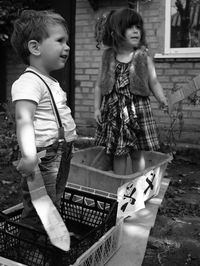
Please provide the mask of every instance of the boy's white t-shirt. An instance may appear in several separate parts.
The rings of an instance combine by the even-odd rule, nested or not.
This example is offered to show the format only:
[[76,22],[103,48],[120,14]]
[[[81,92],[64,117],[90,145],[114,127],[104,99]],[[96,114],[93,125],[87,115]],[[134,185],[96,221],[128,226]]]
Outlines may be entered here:
[[[30,100],[36,102],[37,106],[33,121],[35,131],[36,147],[46,147],[54,143],[58,138],[58,127],[59,127],[52,105],[51,101],[51,97],[47,88],[43,81],[39,77],[32,73],[24,73],[13,83],[11,91],[12,101],[14,102],[18,100]],[[76,132],[76,126],[74,120],[71,115],[71,110],[66,104],[67,99],[66,94],[61,88],[57,80],[46,76],[39,73],[34,69],[28,67],[26,70],[30,70],[35,72],[43,78],[50,88],[54,98],[64,129],[65,134],[65,138],[67,142],[73,141],[77,137]]]

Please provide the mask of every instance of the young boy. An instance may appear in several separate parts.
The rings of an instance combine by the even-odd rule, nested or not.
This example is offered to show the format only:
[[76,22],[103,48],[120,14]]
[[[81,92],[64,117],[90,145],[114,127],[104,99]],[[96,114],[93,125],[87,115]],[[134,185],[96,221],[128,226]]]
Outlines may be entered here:
[[[24,208],[22,215],[21,222],[36,227],[34,228],[42,229],[40,220],[32,204],[27,182],[27,178],[33,177],[38,166],[42,175],[47,192],[57,208],[59,208],[60,200],[63,193],[68,176],[72,150],[72,144],[76,136],[76,126],[71,114],[71,110],[66,104],[66,94],[61,88],[58,82],[50,76],[51,71],[60,69],[64,67],[69,55],[68,36],[68,32],[65,20],[58,14],[51,11],[41,11],[27,10],[22,12],[21,17],[14,23],[14,30],[11,39],[12,46],[23,61],[28,66],[25,71],[12,85],[12,100],[15,104],[16,122],[17,137],[21,153],[21,158],[17,168],[22,174],[22,188]],[[39,159],[37,153],[42,151],[45,155],[43,158]],[[54,99],[56,107],[52,104]]]

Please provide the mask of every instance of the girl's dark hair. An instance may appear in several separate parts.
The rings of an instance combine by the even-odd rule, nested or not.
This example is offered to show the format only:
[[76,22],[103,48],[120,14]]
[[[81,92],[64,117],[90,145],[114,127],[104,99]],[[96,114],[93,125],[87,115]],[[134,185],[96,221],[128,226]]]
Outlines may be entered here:
[[141,33],[140,46],[147,46],[146,44],[144,27],[143,26],[143,22],[142,18],[140,14],[134,10],[129,8],[123,8],[119,9],[110,11],[106,16],[105,14],[98,18],[95,29],[95,36],[97,43],[97,47],[99,48],[101,43],[102,44],[117,49],[125,40],[125,33],[126,29],[130,28],[134,25],[136,25],[139,29],[140,27]]

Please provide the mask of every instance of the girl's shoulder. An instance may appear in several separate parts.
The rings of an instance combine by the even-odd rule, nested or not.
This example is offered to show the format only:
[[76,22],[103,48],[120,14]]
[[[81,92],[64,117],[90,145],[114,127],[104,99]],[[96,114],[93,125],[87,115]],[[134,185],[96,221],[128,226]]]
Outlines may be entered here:
[[103,52],[103,57],[111,55],[114,55],[114,49],[110,47],[106,48],[105,48]]
[[115,53],[113,49],[111,48],[107,48],[103,51],[102,58],[102,64],[109,64],[114,62],[115,60]]

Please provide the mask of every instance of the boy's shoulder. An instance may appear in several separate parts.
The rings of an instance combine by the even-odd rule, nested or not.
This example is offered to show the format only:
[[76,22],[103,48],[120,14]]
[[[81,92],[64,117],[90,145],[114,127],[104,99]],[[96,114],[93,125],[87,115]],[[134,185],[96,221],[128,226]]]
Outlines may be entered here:
[[41,80],[35,75],[33,73],[27,72],[26,73],[26,69],[23,73],[21,73],[19,77],[14,81],[12,86],[15,86],[19,84],[21,85],[24,84],[25,86],[32,87],[39,87],[41,88],[43,84]]
[[27,73],[23,72],[13,83],[12,85],[11,92],[13,100],[19,99],[22,98],[31,99],[37,102],[42,98],[43,98],[45,93],[46,93],[46,88],[42,81],[36,76],[35,75],[31,73]]

